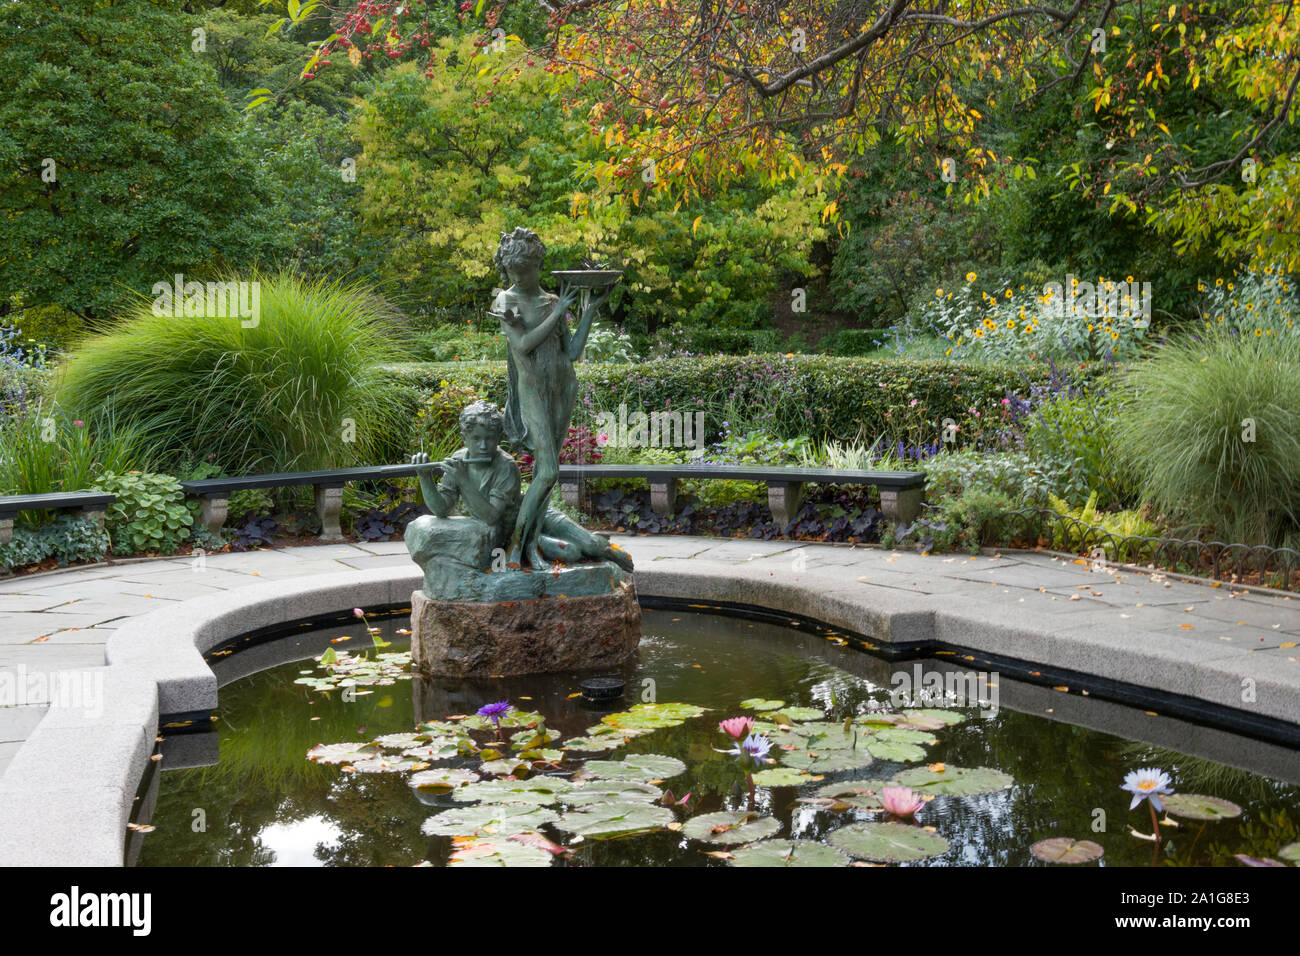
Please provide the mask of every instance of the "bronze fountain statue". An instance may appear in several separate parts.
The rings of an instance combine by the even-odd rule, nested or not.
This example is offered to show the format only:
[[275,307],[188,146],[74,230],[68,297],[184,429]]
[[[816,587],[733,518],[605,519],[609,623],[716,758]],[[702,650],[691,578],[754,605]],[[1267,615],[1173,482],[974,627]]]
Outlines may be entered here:
[[[595,315],[622,274],[616,270],[590,269],[556,272],[562,283],[560,295],[544,292],[537,278],[546,249],[534,231],[522,227],[502,236],[494,261],[509,286],[497,293],[489,313],[500,321],[508,343],[508,398],[505,413],[484,401],[465,407],[459,421],[465,446],[441,463],[416,454],[421,490],[432,514],[412,521],[404,534],[408,549],[423,572],[422,588],[412,596],[412,647],[415,666],[425,674],[515,674],[605,666],[627,658],[639,641],[640,613],[631,579],[632,562],[628,554],[549,506],[578,391],[574,363],[580,358]],[[533,477],[525,494],[515,459],[498,445],[503,437],[533,454]],[[577,297],[581,300],[580,319],[571,334],[565,312]],[[449,515],[458,502],[465,514]],[[592,289],[606,290],[591,300]]]

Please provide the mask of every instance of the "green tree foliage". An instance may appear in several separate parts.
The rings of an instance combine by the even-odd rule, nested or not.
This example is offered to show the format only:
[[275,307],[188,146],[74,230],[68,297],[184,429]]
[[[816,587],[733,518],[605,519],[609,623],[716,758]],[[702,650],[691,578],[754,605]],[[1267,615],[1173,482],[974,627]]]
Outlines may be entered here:
[[257,257],[265,223],[264,190],[255,162],[238,148],[235,118],[208,68],[192,50],[192,26],[173,0],[145,4],[131,0],[71,0],[56,6],[42,3],[0,3],[0,74],[7,88],[0,100],[0,298],[19,292],[29,306],[57,304],[89,319],[109,314],[129,290],[144,291],[177,272],[201,272],[223,260],[242,262]]
[[[573,79],[553,74],[539,63],[521,68],[508,85],[495,72],[507,54],[479,53],[471,38],[439,40],[437,65],[427,79],[409,66],[394,68],[366,99],[358,131],[365,150],[358,165],[366,227],[393,239],[385,264],[388,276],[407,285],[412,308],[454,308],[475,315],[499,279],[491,263],[501,233],[523,223],[540,232],[548,246],[547,268],[576,268],[584,255],[608,256],[627,276],[611,302],[616,318],[634,332],[649,333],[665,324],[754,326],[764,318],[781,272],[808,273],[811,244],[826,236],[812,182],[784,182],[767,189],[755,183],[685,206],[647,190],[644,201],[623,207],[584,192],[585,176],[603,143],[566,110],[562,99]],[[662,176],[670,173],[639,168],[628,175]]]

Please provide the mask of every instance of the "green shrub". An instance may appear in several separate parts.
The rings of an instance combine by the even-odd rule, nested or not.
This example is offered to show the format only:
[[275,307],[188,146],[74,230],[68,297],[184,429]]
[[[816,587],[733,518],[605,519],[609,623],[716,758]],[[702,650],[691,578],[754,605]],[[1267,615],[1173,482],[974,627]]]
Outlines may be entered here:
[[979,490],[992,490],[1004,494],[1021,508],[1046,506],[1050,495],[1069,487],[1074,468],[1070,462],[1036,458],[1025,452],[983,453],[971,450],[962,450],[930,457],[922,465],[927,477],[926,496],[932,501]]
[[1073,482],[1065,488],[1077,498],[1096,490],[1103,508],[1130,500],[1131,496],[1117,467],[1114,427],[1117,401],[1113,393],[1101,394],[1094,391],[1075,397],[1059,396],[1038,406],[1031,415],[1026,432],[1026,448],[1038,459],[1062,462],[1074,462]]
[[151,301],[141,299],[129,317],[114,330],[86,341],[70,355],[58,395],[64,406],[88,414],[116,397],[119,412],[174,460],[200,450],[228,474],[319,469],[379,462],[399,454],[409,432],[411,402],[377,366],[402,355],[391,311],[359,285],[346,286],[282,274],[260,281],[260,318],[249,328],[237,317],[206,315],[175,318],[154,315]]
[[1277,541],[1300,523],[1300,348],[1273,337],[1225,333],[1215,328],[1197,338],[1183,337],[1163,346],[1151,360],[1132,369],[1115,427],[1115,448],[1144,498],[1166,514],[1183,516],[1197,526],[1236,541],[1263,543]]
[[507,343],[501,334],[476,330],[468,325],[443,325],[426,332],[417,333],[414,337],[413,353],[420,361],[443,362],[482,360],[505,360],[507,353]]
[[[119,471],[148,467],[155,457],[139,429],[120,421],[110,400],[98,413],[83,420],[75,419],[61,407],[41,402],[21,414],[0,419],[0,494],[21,495],[83,490],[90,488],[101,470]],[[39,512],[23,513],[24,520],[36,526],[49,518]]]
[[60,567],[76,562],[97,562],[103,559],[109,548],[109,535],[94,519],[65,514],[57,517],[52,523],[37,529],[16,527],[11,542],[0,544],[0,569],[10,570],[37,564],[53,556]]
[[189,535],[192,515],[186,506],[184,493],[178,480],[172,476],[131,471],[123,474],[105,472],[96,482],[94,489],[116,495],[117,499],[108,509],[104,524],[117,554],[173,553]]
[[826,335],[818,342],[817,349],[821,353],[840,356],[864,356],[877,350],[883,332],[876,329],[842,329]]
[[[621,403],[631,411],[703,411],[707,441],[716,442],[726,428],[734,433],[760,429],[782,439],[805,437],[814,442],[877,437],[914,444],[939,442],[945,417],[958,426],[957,445],[996,445],[1006,431],[1002,398],[1046,379],[1045,370],[1032,366],[966,365],[944,361],[919,362],[802,355],[710,356],[652,360],[631,364],[580,363],[577,367],[579,391],[575,425],[595,425],[600,412],[616,414]],[[505,401],[505,363],[479,363],[387,366],[386,372],[394,381],[435,394],[446,380],[500,405]],[[1090,365],[1084,377],[1101,375],[1102,368]]]
[[896,531],[887,531],[882,537],[882,545],[889,547],[904,543],[915,543],[925,551],[946,552],[960,548],[972,554],[978,553],[985,535],[996,535],[996,529],[990,527],[997,517],[1016,508],[1017,504],[1004,492],[988,488],[976,488],[959,494],[943,496],[918,519],[895,536]]

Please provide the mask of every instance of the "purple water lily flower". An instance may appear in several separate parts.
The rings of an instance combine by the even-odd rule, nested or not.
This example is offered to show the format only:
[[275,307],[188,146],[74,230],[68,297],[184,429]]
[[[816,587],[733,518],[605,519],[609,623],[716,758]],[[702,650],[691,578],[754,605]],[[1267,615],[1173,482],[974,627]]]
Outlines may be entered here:
[[493,721],[494,727],[499,728],[499,721],[502,715],[511,709],[510,701],[501,701],[484,705],[475,713],[479,716],[483,716],[488,718]]
[[751,733],[744,741],[738,742],[736,747],[725,752],[742,758],[746,758],[755,763],[762,761],[768,754],[772,746],[770,741],[764,736]]

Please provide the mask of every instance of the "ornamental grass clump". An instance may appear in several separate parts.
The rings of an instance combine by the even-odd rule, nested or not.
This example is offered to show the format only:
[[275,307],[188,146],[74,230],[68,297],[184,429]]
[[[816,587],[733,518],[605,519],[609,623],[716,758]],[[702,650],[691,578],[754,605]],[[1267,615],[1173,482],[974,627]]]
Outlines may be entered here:
[[173,459],[199,449],[227,474],[306,470],[375,463],[394,455],[409,426],[404,400],[379,365],[402,359],[394,313],[364,288],[283,274],[253,279],[260,284],[260,312],[255,323],[230,315],[155,315],[154,300],[141,298],[120,325],[81,344],[69,358],[57,393],[62,406],[87,415],[115,398],[118,412]]
[[1250,544],[1277,542],[1300,526],[1300,347],[1273,337],[1258,337],[1214,330],[1172,341],[1129,373],[1126,393],[1115,422],[1113,447],[1143,498],[1168,515],[1180,515],[1200,530]]

